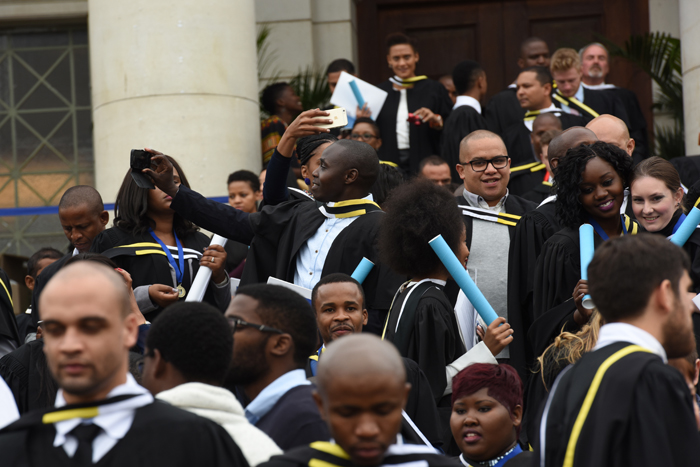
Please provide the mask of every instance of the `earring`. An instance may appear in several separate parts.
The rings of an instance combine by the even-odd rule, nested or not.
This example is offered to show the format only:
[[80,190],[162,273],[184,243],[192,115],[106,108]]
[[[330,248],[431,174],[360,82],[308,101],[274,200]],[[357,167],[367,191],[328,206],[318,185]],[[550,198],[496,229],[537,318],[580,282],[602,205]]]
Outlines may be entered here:
[[309,186],[311,185],[311,182],[309,178],[308,177],[304,179],[304,181],[308,187]]

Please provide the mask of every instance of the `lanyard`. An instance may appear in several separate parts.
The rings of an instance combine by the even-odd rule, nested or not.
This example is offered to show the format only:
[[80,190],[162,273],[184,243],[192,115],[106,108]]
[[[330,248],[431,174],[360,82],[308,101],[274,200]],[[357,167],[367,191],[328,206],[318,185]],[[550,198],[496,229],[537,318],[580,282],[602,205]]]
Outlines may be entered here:
[[[598,222],[593,219],[594,218],[589,218],[589,222],[593,227],[597,234],[606,242],[609,238],[608,236]],[[621,223],[623,231],[623,235],[628,234],[623,215],[621,215]]]
[[176,274],[176,278],[178,285],[182,285],[184,270],[184,254],[182,245],[174,231],[173,232],[175,239],[178,251],[178,258],[179,268],[168,248],[155,234],[153,230],[149,227],[149,232],[152,237],[158,242],[165,253],[171,266],[172,266]]
[[681,215],[673,228],[672,235],[676,233],[680,226],[682,224],[686,217],[686,215],[681,213]]

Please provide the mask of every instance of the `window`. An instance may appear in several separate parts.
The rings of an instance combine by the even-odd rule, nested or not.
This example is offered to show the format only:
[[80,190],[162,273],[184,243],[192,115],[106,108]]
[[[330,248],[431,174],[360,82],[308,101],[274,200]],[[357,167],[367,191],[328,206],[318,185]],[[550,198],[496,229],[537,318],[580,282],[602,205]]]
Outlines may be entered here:
[[66,188],[80,184],[94,185],[94,172],[88,41],[87,30],[83,28],[56,31],[8,32],[0,35],[0,252],[28,256],[43,246],[53,246],[63,250],[67,244],[54,209],[52,214],[22,215],[22,208],[56,206]]

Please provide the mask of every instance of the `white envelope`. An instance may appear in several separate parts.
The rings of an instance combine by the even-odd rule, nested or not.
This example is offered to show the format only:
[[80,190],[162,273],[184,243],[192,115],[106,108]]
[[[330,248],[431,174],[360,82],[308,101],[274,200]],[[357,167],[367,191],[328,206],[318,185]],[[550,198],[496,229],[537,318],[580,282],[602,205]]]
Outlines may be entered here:
[[345,107],[348,116],[355,120],[358,102],[349,83],[354,79],[364,100],[371,111],[371,118],[375,121],[387,97],[387,92],[345,72],[341,72],[341,74],[333,94],[331,98],[330,103],[339,107]]

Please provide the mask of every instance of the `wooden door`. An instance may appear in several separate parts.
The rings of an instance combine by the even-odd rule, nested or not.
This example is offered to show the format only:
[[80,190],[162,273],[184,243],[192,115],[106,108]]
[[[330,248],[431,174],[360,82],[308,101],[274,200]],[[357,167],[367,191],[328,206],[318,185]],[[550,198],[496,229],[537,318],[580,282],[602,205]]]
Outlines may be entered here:
[[[571,47],[577,49],[603,36],[621,45],[631,35],[647,32],[649,28],[648,0],[516,0],[512,1],[418,0],[357,0],[357,18],[359,69],[362,78],[376,84],[385,80],[391,75],[386,59],[385,38],[389,33],[401,31],[417,39],[420,56],[417,72],[435,78],[450,73],[455,64],[462,60],[471,59],[478,61],[486,70],[489,86],[487,98],[506,87],[517,75],[520,42],[529,37],[537,36],[546,40],[552,52],[560,47]],[[608,82],[633,90],[638,97],[648,123],[652,127],[652,111],[651,80],[640,70],[620,60],[613,60]]]

